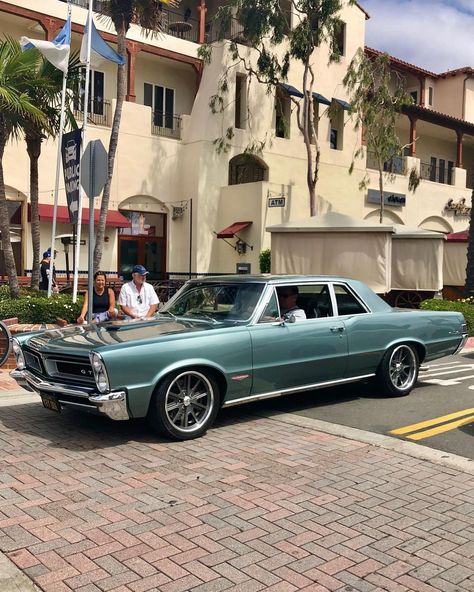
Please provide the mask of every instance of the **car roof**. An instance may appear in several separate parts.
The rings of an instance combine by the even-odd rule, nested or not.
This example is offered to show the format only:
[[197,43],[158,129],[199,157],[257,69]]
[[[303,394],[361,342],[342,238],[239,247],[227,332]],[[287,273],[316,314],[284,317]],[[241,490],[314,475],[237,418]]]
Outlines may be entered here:
[[205,282],[214,283],[225,282],[248,283],[260,283],[283,284],[298,282],[319,281],[341,281],[348,282],[355,281],[350,278],[338,276],[306,275],[286,275],[264,274],[228,274],[230,275],[206,276],[195,278],[190,281],[201,283]]

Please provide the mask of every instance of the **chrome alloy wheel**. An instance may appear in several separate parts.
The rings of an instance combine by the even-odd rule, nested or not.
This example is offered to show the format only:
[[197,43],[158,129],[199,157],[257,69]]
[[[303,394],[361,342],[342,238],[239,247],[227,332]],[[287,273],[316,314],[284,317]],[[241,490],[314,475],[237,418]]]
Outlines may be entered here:
[[190,370],[182,373],[175,377],[169,385],[166,392],[164,404],[166,416],[171,425],[177,430],[183,433],[191,433],[200,430],[206,423],[212,413],[216,403],[216,399],[213,387],[208,378],[203,374],[199,372]]
[[398,390],[404,391],[412,387],[417,377],[417,361],[416,356],[412,348],[406,345],[400,345],[392,351],[389,361],[389,379],[393,386]]

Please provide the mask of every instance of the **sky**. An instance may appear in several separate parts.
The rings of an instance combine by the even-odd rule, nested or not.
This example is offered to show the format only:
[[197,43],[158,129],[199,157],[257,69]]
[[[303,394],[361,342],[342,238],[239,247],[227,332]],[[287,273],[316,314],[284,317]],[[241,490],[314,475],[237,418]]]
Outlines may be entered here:
[[371,18],[366,23],[366,45],[388,53],[393,56],[436,73],[467,66],[474,67],[474,0],[359,0],[360,5],[368,12]]

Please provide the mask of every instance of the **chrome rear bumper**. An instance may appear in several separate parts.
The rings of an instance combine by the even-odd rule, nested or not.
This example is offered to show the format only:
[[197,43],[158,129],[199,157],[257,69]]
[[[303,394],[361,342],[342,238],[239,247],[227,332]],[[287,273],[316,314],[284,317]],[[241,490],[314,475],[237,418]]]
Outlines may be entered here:
[[[27,370],[14,370],[9,374],[22,387],[29,391],[35,392],[41,395],[42,393],[54,395],[57,399],[61,406],[70,406],[87,411],[91,411],[108,417],[114,420],[126,420],[130,418],[127,407],[127,399],[125,391],[119,391],[103,394],[99,393],[92,388],[82,387],[74,387],[64,384],[47,381],[38,377]],[[74,401],[72,398],[79,399]]]

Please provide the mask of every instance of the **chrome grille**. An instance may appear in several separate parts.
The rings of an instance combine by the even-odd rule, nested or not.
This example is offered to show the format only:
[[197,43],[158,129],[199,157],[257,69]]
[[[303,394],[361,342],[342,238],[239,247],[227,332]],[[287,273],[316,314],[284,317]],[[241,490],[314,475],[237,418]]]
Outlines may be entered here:
[[79,384],[95,384],[92,367],[88,358],[78,358],[50,355],[44,357],[44,363],[47,375],[56,378],[70,382],[72,381]]

